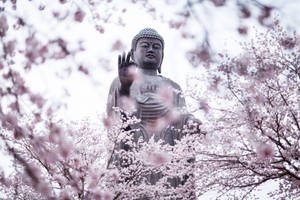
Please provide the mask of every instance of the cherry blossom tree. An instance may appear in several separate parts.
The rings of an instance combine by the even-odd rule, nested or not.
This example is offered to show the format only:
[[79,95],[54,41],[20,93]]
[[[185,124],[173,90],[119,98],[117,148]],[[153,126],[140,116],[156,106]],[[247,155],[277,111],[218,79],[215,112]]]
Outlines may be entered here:
[[[232,58],[222,55],[222,64],[216,66],[215,70],[209,69],[211,81],[207,87],[209,91],[206,99],[208,108],[207,121],[204,125],[205,129],[209,133],[201,146],[202,150],[198,153],[201,169],[196,179],[200,181],[198,190],[204,192],[208,189],[216,189],[220,191],[220,197],[227,196],[234,196],[239,199],[245,199],[255,195],[255,191],[268,182],[275,184],[274,189],[269,195],[274,199],[294,199],[299,197],[299,135],[299,122],[300,118],[299,107],[299,40],[299,36],[296,32],[286,33],[278,24],[266,32],[258,34],[252,42],[244,44],[244,52],[239,56]],[[222,99],[220,105],[212,99]]]

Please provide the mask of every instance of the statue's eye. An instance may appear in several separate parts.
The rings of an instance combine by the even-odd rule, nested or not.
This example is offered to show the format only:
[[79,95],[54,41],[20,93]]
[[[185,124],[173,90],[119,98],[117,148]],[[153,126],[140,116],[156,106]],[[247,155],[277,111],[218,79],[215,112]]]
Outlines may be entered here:
[[161,46],[158,44],[154,44],[153,47],[155,49],[161,49]]

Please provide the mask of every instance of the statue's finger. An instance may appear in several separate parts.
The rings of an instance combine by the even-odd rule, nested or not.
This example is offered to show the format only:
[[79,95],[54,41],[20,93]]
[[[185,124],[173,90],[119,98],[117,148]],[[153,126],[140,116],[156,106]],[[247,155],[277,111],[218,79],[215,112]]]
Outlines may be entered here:
[[122,59],[122,65],[125,64],[125,60],[126,56],[125,52],[123,52]]
[[126,63],[129,64],[130,58],[130,52],[128,52],[126,59]]
[[119,55],[118,58],[118,66],[120,69],[121,65],[121,55]]

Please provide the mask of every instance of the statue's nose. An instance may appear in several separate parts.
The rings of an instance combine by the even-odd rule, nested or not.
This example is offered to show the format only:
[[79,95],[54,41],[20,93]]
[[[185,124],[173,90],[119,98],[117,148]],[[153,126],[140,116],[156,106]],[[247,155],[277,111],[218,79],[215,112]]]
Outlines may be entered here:
[[147,52],[149,53],[149,52],[153,53],[153,47],[150,45]]

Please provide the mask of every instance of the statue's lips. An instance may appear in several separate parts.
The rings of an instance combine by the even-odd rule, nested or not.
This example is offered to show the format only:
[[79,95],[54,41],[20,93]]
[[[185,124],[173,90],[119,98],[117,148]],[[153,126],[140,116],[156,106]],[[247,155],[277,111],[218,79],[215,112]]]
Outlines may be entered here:
[[147,54],[149,55],[146,55],[146,57],[151,59],[155,58],[155,56],[151,54]]

